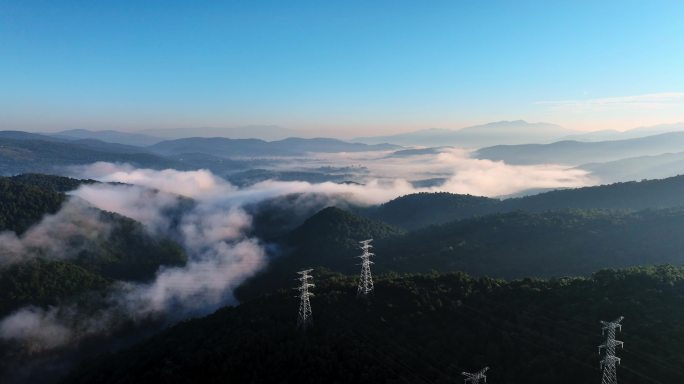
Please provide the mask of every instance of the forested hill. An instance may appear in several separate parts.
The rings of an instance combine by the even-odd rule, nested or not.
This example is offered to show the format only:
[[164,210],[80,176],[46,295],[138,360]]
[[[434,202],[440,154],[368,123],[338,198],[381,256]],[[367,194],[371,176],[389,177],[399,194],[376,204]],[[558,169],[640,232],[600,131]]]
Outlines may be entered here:
[[25,231],[28,227],[41,219],[45,214],[54,213],[60,208],[65,199],[63,194],[52,190],[41,188],[15,181],[11,179],[0,177],[0,231],[9,230],[19,233]]
[[382,223],[368,220],[336,208],[327,208],[314,216],[281,240],[280,254],[267,268],[237,291],[239,298],[251,298],[278,288],[291,287],[296,270],[314,267],[349,274],[358,274],[358,241],[374,237],[374,272],[379,273],[393,272],[410,273],[437,271],[441,272],[462,271],[475,275],[509,279],[532,277],[588,276],[599,269],[661,264],[684,265],[684,238],[681,234],[684,227],[684,208],[630,212],[603,210],[572,210],[531,213],[520,211],[496,214],[462,220],[405,233],[394,230]]
[[30,173],[9,177],[10,180],[57,192],[68,192],[76,189],[83,184],[92,184],[98,182],[90,179],[76,179],[68,177]]
[[374,219],[408,230],[412,230],[428,226],[495,212],[501,209],[501,200],[484,197],[440,192],[436,193],[419,193],[402,196],[373,208],[357,210],[362,214]]
[[598,186],[573,189],[557,190],[525,197],[505,200],[501,203],[508,210],[519,209],[538,212],[545,210],[569,208],[579,208],[620,209],[635,210],[667,208],[684,206],[684,175],[661,179],[624,182]]
[[421,193],[403,196],[376,207],[356,210],[359,214],[394,225],[398,227],[410,230],[476,216],[520,210],[530,212],[541,212],[549,210],[570,209],[612,209],[636,211],[647,209],[658,209],[684,206],[684,176],[677,176],[664,179],[617,183],[608,185],[551,191],[525,197],[500,200],[474,196],[445,193]]
[[93,180],[81,180],[58,176],[35,174],[26,174],[10,177],[0,177],[0,231],[9,230],[20,233],[24,231],[31,225],[37,222],[46,214],[54,214],[66,199],[64,192],[75,189],[83,183],[93,183]]
[[511,212],[464,220],[416,231],[390,241],[377,241],[375,262],[378,269],[406,272],[447,271],[463,271],[474,274],[503,278],[585,276],[599,269],[668,263],[684,266],[684,238],[681,234],[684,227],[684,208],[674,208],[667,210],[650,210],[631,213],[589,210],[554,211],[539,213]]
[[140,147],[137,151],[127,148],[122,150],[120,145],[94,141],[70,141],[45,139],[42,135],[37,139],[30,137],[21,139],[0,137],[0,175],[9,175],[30,172],[41,172],[52,173],[58,171],[61,167],[75,165],[85,165],[100,161],[128,163],[136,166],[152,168],[173,168],[184,169],[188,168],[183,163],[167,158],[148,153]]
[[331,263],[338,263],[337,268],[345,268],[347,263],[340,263],[337,256],[347,256],[350,251],[356,253],[358,249],[359,241],[371,238],[379,239],[392,238],[402,235],[403,231],[378,221],[370,220],[335,207],[329,207],[320,211],[305,221],[304,224],[294,230],[281,241],[287,246],[296,247],[303,262],[316,262],[324,258],[331,259]]
[[287,235],[279,239],[279,250],[278,257],[271,261],[264,271],[252,278],[249,282],[238,288],[237,295],[243,297],[251,297],[283,287],[289,287],[292,283],[292,278],[298,270],[305,269],[312,265],[323,266],[338,272],[349,273],[355,273],[358,268],[359,241],[371,238],[379,240],[396,238],[402,235],[403,231],[383,223],[367,219],[335,207],[328,207],[315,214]]
[[489,365],[488,383],[567,384],[599,382],[601,376],[596,346],[604,342],[599,321],[624,316],[623,331],[617,335],[626,345],[616,353],[623,359],[617,373],[623,384],[678,383],[684,381],[681,346],[684,342],[684,269],[671,267],[651,267],[616,271],[602,271],[587,279],[498,281],[489,279],[474,279],[461,274],[386,276],[376,281],[376,292],[367,300],[356,297],[356,279],[314,273],[313,326],[306,332],[296,331],[297,300],[289,289],[230,308],[225,308],[208,317],[184,322],[126,351],[101,357],[80,368],[64,384],[107,383],[214,383],[237,382],[262,383],[461,383],[460,372],[477,370]]

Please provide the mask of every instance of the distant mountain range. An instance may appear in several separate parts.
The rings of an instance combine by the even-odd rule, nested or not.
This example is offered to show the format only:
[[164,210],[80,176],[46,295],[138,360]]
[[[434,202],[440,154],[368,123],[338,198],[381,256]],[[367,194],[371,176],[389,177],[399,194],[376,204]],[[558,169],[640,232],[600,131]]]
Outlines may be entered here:
[[455,130],[434,128],[396,135],[357,138],[352,141],[370,144],[389,143],[410,146],[453,146],[471,148],[500,144],[547,143],[572,134],[577,134],[577,132],[554,124],[544,123],[531,123],[521,120],[514,121],[502,121]]
[[75,165],[84,165],[99,161],[116,162],[125,162],[139,167],[189,169],[182,163],[150,153],[141,147],[134,150],[127,146],[90,140],[60,141],[54,138],[40,139],[31,138],[21,139],[7,139],[0,136],[0,175],[9,175],[30,172],[57,173],[60,167]]
[[351,143],[335,139],[323,138],[304,139],[300,138],[290,138],[272,142],[256,139],[231,139],[218,137],[214,138],[201,138],[196,137],[182,139],[163,141],[148,148],[158,154],[202,153],[226,157],[239,156],[252,157],[297,156],[309,153],[327,153],[398,150],[400,146],[388,144],[379,144],[371,145],[359,143]]
[[[329,138],[288,138],[274,141],[218,137],[194,137],[166,140],[160,137],[137,133],[113,131],[72,130],[46,134],[17,131],[0,131],[0,174],[13,174],[25,172],[57,172],[56,167],[102,161],[125,162],[147,168],[209,169],[225,177],[244,170],[259,168],[260,172],[239,176],[239,184],[267,177],[269,162],[272,166],[275,158],[285,156],[305,156],[311,153],[330,153],[376,151],[388,151],[387,158],[406,158],[423,155],[436,155],[452,146],[457,147],[479,142],[515,142],[545,138],[554,136],[576,139],[542,143],[506,144],[482,147],[472,153],[475,158],[503,161],[509,164],[562,164],[586,170],[605,183],[611,182],[668,177],[684,173],[684,123],[642,127],[623,132],[607,131],[568,135],[571,131],[552,124],[538,123],[533,124],[522,121],[505,121],[456,130],[434,129],[400,135],[358,139],[364,142],[351,142]],[[343,182],[345,177],[322,174],[301,175],[310,181],[338,180]],[[402,142],[408,145],[417,143],[435,145],[431,147],[406,148],[395,144],[373,143],[375,141]],[[430,186],[441,183],[437,178],[416,182],[415,186]],[[268,130],[280,127],[254,127],[254,136],[260,135],[260,129]],[[280,172],[278,177],[289,180],[299,176]],[[203,133],[228,132],[215,129]],[[619,140],[600,140],[605,138],[619,138]]]
[[684,122],[680,123],[666,124],[634,128],[626,131],[608,130],[604,130],[571,135],[562,139],[566,140],[587,141],[591,142],[596,141],[621,140],[637,138],[671,132],[684,131]]
[[136,131],[98,130],[74,129],[57,132],[47,132],[35,133],[45,136],[69,140],[88,139],[94,139],[106,142],[145,147],[167,140],[172,140],[193,137],[203,137],[207,138],[218,137],[236,139],[259,139],[268,141],[281,140],[290,137],[298,137],[298,132],[294,130],[277,126],[262,126],[253,125],[244,127],[222,128],[203,127],[191,128],[178,128],[148,129]]
[[136,146],[147,146],[155,144],[163,140],[162,138],[136,133],[116,131],[112,130],[94,131],[82,129],[76,129],[53,133],[48,133],[47,135],[71,140],[86,139],[93,139],[111,143],[115,143]]
[[[360,137],[350,141],[369,144],[391,143],[406,146],[451,146],[475,148],[500,144],[515,144],[546,143],[565,140],[589,142],[630,139],[670,132],[684,131],[684,122],[641,127],[625,131],[609,130],[582,132],[547,123],[530,123],[523,120],[495,122],[458,129],[433,128],[392,135]],[[275,125],[249,125],[247,126],[222,128],[218,127],[168,128],[148,129],[131,131],[72,129],[59,132],[46,132],[42,135],[72,140],[79,139],[94,139],[114,143],[139,146],[150,146],[162,141],[194,137],[202,137],[207,138],[218,137],[234,139],[259,139],[267,141],[274,141],[294,137],[311,137],[300,131]]]
[[578,166],[578,168],[591,172],[592,176],[598,177],[601,181],[606,183],[669,177],[675,175],[680,175],[684,174],[684,152],[668,153],[652,156],[644,156],[634,157],[601,163],[589,163]]
[[[173,168],[182,170],[204,168],[223,174],[228,170],[232,172],[244,169],[262,166],[265,159],[280,156],[303,156],[310,153],[330,153],[372,151],[388,151],[402,149],[398,146],[386,144],[378,145],[370,145],[323,138],[315,139],[292,138],[271,142],[255,139],[197,138],[192,138],[163,141],[148,147],[142,147],[102,141],[97,139],[84,139],[58,135],[53,136],[17,131],[0,131],[0,175],[10,175],[29,172],[38,172],[51,173],[59,172],[59,167],[88,164],[99,161],[129,163],[135,166],[157,169],[166,168]],[[246,157],[250,160],[236,160],[232,157]],[[89,134],[80,132],[84,137]]]
[[299,135],[299,131],[274,125],[249,125],[247,126],[222,128],[218,127],[173,128],[146,129],[139,132],[143,134],[166,139],[175,139],[191,137],[220,137],[236,139],[250,139],[254,138],[271,141],[284,139],[290,137],[295,137]]
[[50,136],[50,135],[20,131],[8,130],[0,131],[0,139],[19,140],[39,140],[49,142],[64,142],[69,141],[68,139]]
[[558,125],[547,123],[530,123],[522,120],[502,121],[458,129],[446,129],[434,128],[393,135],[362,137],[357,138],[352,141],[371,144],[380,143],[389,143],[407,146],[450,146],[470,148],[478,148],[497,145],[538,144],[543,144],[566,140],[588,142],[621,140],[638,138],[672,132],[684,131],[684,123],[663,124],[636,128],[625,131],[605,130],[590,132],[582,132],[565,128]]
[[632,139],[595,142],[563,141],[546,144],[500,145],[482,148],[474,152],[474,156],[481,159],[488,159],[498,161],[503,161],[509,164],[557,164],[576,165],[593,162],[607,162],[632,157],[658,155],[665,153],[681,152],[684,147],[684,132],[672,132],[662,134]]

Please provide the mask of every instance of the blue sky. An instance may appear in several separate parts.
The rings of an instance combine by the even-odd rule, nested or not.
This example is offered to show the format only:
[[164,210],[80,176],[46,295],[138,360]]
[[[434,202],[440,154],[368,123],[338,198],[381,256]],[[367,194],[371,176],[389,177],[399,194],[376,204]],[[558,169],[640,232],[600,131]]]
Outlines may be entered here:
[[339,1],[40,1],[0,0],[0,129],[53,130],[75,128],[134,130],[148,128],[270,124],[337,136],[395,132],[432,127],[454,128],[504,119],[547,121],[582,130],[617,128],[684,121],[684,2],[680,1]]

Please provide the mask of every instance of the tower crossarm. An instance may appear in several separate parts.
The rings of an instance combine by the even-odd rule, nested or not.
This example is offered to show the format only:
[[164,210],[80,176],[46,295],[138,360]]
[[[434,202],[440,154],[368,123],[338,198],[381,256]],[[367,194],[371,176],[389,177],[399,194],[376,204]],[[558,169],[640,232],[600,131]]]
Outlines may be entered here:
[[603,324],[602,330],[604,331],[609,330],[613,330],[617,329],[621,331],[621,326],[622,328],[621,321],[625,318],[622,316],[611,322],[603,321],[601,321],[602,326]]
[[486,373],[489,369],[489,367],[486,367],[481,370],[474,373],[464,372],[460,373],[465,377],[464,380],[465,383],[470,383],[477,384],[481,381],[486,383]]
[[612,339],[614,340],[609,340],[605,343],[601,345],[598,346],[599,350],[599,353],[602,349],[607,348],[614,348],[618,346],[622,347],[623,349],[624,345],[624,342],[617,340]]
[[621,361],[621,359],[615,356],[606,356],[605,358],[600,361],[602,369],[605,365],[619,365]]

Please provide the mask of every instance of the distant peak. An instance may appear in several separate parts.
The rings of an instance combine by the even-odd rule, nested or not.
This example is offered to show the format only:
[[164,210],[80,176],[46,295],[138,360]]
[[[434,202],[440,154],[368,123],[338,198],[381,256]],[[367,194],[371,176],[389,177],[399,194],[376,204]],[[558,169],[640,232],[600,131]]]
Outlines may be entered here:
[[517,120],[503,120],[486,124],[485,125],[504,124],[530,124],[525,120],[519,119]]

